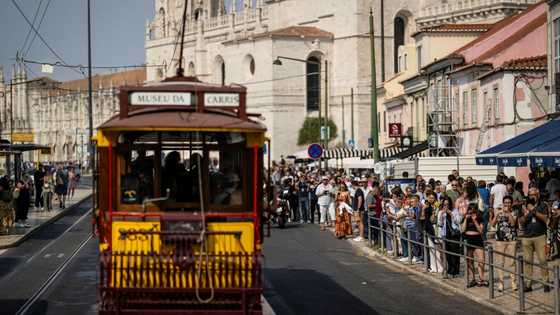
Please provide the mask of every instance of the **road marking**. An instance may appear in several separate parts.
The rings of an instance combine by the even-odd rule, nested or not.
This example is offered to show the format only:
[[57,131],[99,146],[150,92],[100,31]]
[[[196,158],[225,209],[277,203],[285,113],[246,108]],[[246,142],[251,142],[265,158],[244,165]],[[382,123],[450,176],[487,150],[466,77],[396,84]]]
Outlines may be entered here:
[[63,253],[61,253],[57,255],[57,259],[58,257],[59,259],[63,257],[65,254]]
[[39,255],[43,253],[44,251],[55,243],[82,221],[85,218],[91,213],[92,209],[90,209],[83,215],[73,224],[58,237],[49,243],[38,252],[29,258],[25,263],[26,264],[30,262]]
[[261,294],[261,299],[263,315],[276,315],[275,311],[273,310],[271,306],[268,302],[266,298],[262,295]]
[[53,255],[51,254],[46,254],[45,253],[44,258],[49,258]]
[[7,250],[8,249],[4,249],[0,250],[0,255],[4,254]]

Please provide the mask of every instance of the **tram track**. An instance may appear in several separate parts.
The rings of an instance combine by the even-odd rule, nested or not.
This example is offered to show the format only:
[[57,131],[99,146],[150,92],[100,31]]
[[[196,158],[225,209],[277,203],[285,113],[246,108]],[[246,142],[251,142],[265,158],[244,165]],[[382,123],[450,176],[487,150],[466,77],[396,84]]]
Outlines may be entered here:
[[[60,265],[34,293],[25,303],[15,314],[20,315],[28,314],[29,311],[33,306],[42,296],[55,282],[61,274],[79,253],[93,237],[93,235],[91,235],[85,239],[61,265]],[[87,213],[85,214],[90,214],[91,210]]]

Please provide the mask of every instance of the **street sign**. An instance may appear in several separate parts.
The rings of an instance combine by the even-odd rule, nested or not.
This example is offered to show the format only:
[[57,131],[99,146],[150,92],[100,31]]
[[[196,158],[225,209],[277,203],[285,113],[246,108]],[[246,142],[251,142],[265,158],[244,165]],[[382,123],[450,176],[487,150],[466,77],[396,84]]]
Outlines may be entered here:
[[328,126],[322,126],[320,130],[320,139],[325,141],[326,140],[330,139],[330,127]]
[[324,151],[321,145],[319,144],[310,144],[308,148],[308,154],[311,159],[318,159],[322,156]]
[[348,146],[353,149],[355,147],[355,143],[354,139],[350,139],[349,141],[348,139]]
[[34,137],[32,133],[13,133],[11,137],[12,143],[17,142],[32,142],[34,141]]
[[408,136],[404,136],[402,137],[401,138],[401,147],[404,148],[408,148],[412,147],[412,142],[413,144],[412,137]]

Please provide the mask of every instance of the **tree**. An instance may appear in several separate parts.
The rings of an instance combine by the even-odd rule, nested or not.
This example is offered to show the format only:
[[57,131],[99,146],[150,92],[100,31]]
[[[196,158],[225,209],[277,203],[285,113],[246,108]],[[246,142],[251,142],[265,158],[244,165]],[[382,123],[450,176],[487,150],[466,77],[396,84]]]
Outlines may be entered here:
[[[320,142],[320,127],[321,123],[318,117],[307,117],[304,122],[302,127],[299,131],[298,138],[298,145],[302,145],[307,144],[316,143]],[[330,134],[329,141],[337,137],[337,126],[333,121],[329,119],[326,124],[330,127]]]

